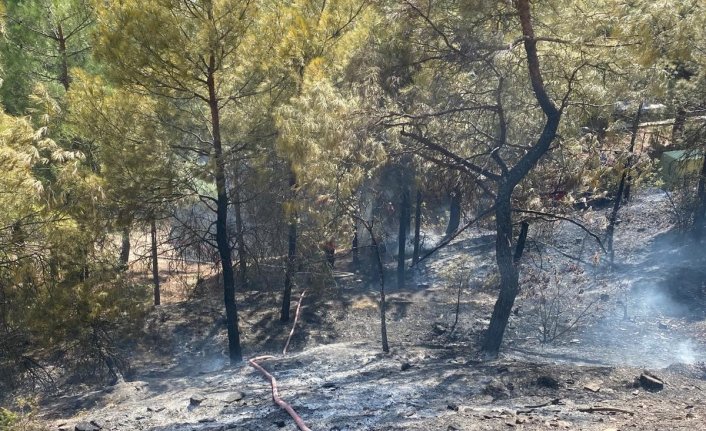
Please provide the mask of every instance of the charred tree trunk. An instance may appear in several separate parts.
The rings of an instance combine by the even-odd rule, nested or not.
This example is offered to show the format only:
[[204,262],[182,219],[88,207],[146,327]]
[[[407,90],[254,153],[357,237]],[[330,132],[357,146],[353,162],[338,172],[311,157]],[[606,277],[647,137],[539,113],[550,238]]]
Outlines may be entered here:
[[360,264],[359,247],[358,226],[356,221],[354,221],[353,229],[354,229],[353,233],[352,248],[351,253],[352,251],[352,261],[355,268],[358,268],[359,264]]
[[694,215],[694,234],[696,239],[702,239],[704,231],[706,227],[704,225],[706,221],[706,154],[705,152],[700,174],[697,193],[698,201],[696,211]]
[[158,253],[158,249],[156,221],[153,217],[150,222],[151,238],[151,248],[152,270],[154,290],[154,305],[157,306],[161,304],[161,298],[160,283],[159,274]]
[[512,222],[511,199],[512,190],[506,185],[502,191],[498,193],[495,212],[496,220],[496,261],[500,275],[500,291],[499,296],[495,304],[489,327],[485,336],[483,350],[490,355],[496,355],[499,351],[514,302],[519,291],[519,274],[515,262],[512,250]]
[[[296,213],[291,215],[288,233],[288,253],[285,274],[285,280],[282,304],[280,321],[284,323],[288,322],[290,317],[292,282],[292,278],[295,266],[297,239],[297,228]],[[290,193],[295,194],[296,178],[293,172],[290,172],[289,184],[290,188]]]
[[412,264],[413,266],[417,264],[419,260],[420,250],[421,219],[422,213],[422,206],[423,202],[422,198],[422,194],[420,190],[417,190],[416,196],[415,215],[415,219],[413,247],[413,251]]
[[[493,311],[482,349],[489,356],[497,356],[499,351],[515,299],[519,291],[519,275],[512,252],[512,211],[511,204],[513,190],[536,165],[541,158],[549,149],[551,143],[554,139],[561,119],[562,111],[556,107],[547,93],[544,85],[537,53],[536,41],[532,24],[529,0],[517,0],[515,4],[518,12],[524,38],[523,42],[527,58],[528,71],[535,97],[546,118],[542,132],[536,143],[531,147],[511,169],[500,163],[503,173],[497,181],[498,189],[495,205],[496,227],[496,260],[500,276],[500,292]],[[506,125],[501,124],[501,130]]]
[[642,111],[643,102],[639,106],[632,125],[632,133],[628,157],[625,163],[624,168],[618,188],[614,199],[614,203],[606,233],[607,245],[607,250],[609,254],[609,260],[611,268],[614,266],[614,251],[613,242],[615,226],[617,222],[619,210],[625,194],[627,184],[629,189],[628,178],[632,162],[632,156],[634,149]]
[[522,221],[521,226],[520,234],[519,234],[514,256],[514,264],[518,265],[522,257],[525,247],[529,227],[529,223],[526,221]]
[[381,336],[382,349],[384,353],[389,353],[389,347],[386,324],[386,308],[385,285],[384,268],[379,248],[379,245],[374,233],[373,227],[369,225],[366,227],[370,236],[373,250],[373,254],[379,277],[380,291],[380,314]]
[[[236,185],[233,192],[236,232],[236,245],[238,253],[238,281],[241,289],[247,289],[248,282],[247,275],[247,252],[245,244],[243,219],[242,214],[242,205],[239,185]],[[236,169],[236,177],[239,177],[239,169]]]
[[407,235],[410,222],[410,203],[409,190],[406,186],[402,192],[399,219],[398,242],[397,282],[399,288],[403,288],[405,281],[405,272],[406,250]]
[[677,108],[674,122],[671,133],[671,140],[672,144],[675,144],[683,138],[683,133],[686,120],[686,110],[681,106]]
[[217,96],[215,79],[216,67],[215,55],[212,53],[209,57],[207,80],[212,129],[212,143],[214,152],[216,191],[217,191],[216,238],[217,247],[221,261],[224,291],[224,300],[226,311],[226,319],[228,336],[229,356],[231,363],[236,363],[242,361],[242,355],[236,303],[235,298],[235,284],[230,241],[227,226],[229,199],[228,201],[225,168],[225,163],[221,140],[219,100]]
[[459,227],[461,218],[462,204],[462,194],[459,188],[457,186],[453,191],[450,196],[451,198],[450,202],[449,219],[445,235],[448,239]]
[[123,227],[121,233],[121,249],[119,259],[119,266],[120,270],[124,271],[128,269],[129,263],[129,258],[131,249],[130,234],[130,228],[129,224]]

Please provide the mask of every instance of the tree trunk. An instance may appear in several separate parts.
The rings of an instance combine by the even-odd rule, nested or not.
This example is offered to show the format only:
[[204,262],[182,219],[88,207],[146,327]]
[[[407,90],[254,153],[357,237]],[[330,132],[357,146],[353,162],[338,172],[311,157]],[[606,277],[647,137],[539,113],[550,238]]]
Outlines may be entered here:
[[514,260],[512,249],[512,222],[511,199],[512,188],[508,190],[506,186],[498,192],[496,203],[496,260],[500,275],[500,291],[499,296],[495,304],[489,327],[486,334],[483,346],[483,351],[492,356],[496,356],[499,351],[514,302],[519,291],[519,275]]
[[607,250],[609,254],[609,260],[611,268],[613,267],[615,254],[613,244],[614,232],[619,210],[626,190],[626,184],[628,184],[628,177],[632,162],[632,155],[633,153],[644,101],[639,106],[633,122],[631,140],[628,157],[625,163],[618,189],[614,198],[614,205],[610,216],[606,234],[607,242]]
[[449,223],[448,223],[445,235],[448,238],[459,228],[461,217],[462,193],[458,187],[455,187],[451,194]]
[[68,56],[67,52],[66,39],[63,33],[63,29],[61,24],[58,24],[57,29],[56,40],[58,44],[58,48],[60,61],[60,67],[58,80],[62,85],[67,92],[70,86],[70,82],[68,62]]
[[129,259],[131,247],[130,236],[130,227],[131,226],[127,225],[122,228],[121,237],[121,250],[119,258],[119,268],[122,270],[127,270],[129,265]]
[[366,226],[371,238],[374,257],[379,275],[380,291],[380,315],[381,335],[382,349],[384,353],[389,353],[389,347],[386,324],[386,307],[385,286],[384,269],[378,245],[378,242],[374,234],[372,226]]
[[536,165],[544,154],[549,150],[551,143],[554,139],[561,119],[562,111],[556,107],[546,91],[541,73],[531,15],[530,0],[516,0],[515,5],[517,9],[524,38],[523,42],[527,58],[527,64],[529,76],[535,97],[546,118],[542,132],[536,143],[530,148],[511,169],[506,169],[498,180],[498,187],[495,212],[496,218],[496,260],[500,276],[500,290],[482,348],[487,355],[494,357],[498,354],[513,305],[519,290],[519,275],[512,252],[512,194],[514,189]]
[[697,194],[698,199],[696,211],[694,215],[694,235],[696,239],[702,239],[705,228],[704,224],[706,221],[706,152],[705,152],[699,179]]
[[[284,288],[281,312],[280,321],[284,323],[288,322],[290,318],[292,279],[295,265],[297,238],[297,228],[296,213],[289,216],[290,218],[288,236],[288,254],[286,263]],[[295,194],[296,178],[293,172],[290,172],[289,184],[290,188],[290,193]]]
[[529,223],[526,221],[522,221],[521,226],[520,234],[519,234],[514,256],[514,262],[516,265],[519,264],[525,248],[527,236],[528,235]]
[[422,205],[422,194],[420,190],[417,190],[416,198],[415,213],[415,227],[414,225],[415,233],[414,231],[413,250],[412,265],[414,266],[418,263],[420,255],[420,239],[421,227]]
[[217,195],[216,233],[216,242],[221,261],[224,291],[229,350],[229,357],[232,364],[242,361],[242,355],[236,303],[235,298],[235,282],[229,236],[227,227],[228,211],[229,204],[228,200],[225,171],[225,164],[221,140],[219,101],[216,94],[215,73],[216,69],[215,62],[215,56],[212,52],[209,58],[207,81],[209,93],[209,105],[211,117],[215,168],[215,176]]
[[157,234],[156,221],[153,217],[150,222],[151,232],[151,250],[152,266],[152,270],[154,289],[154,305],[157,306],[161,304],[160,280],[159,277],[158,252],[157,245],[158,245],[157,238]]
[[[236,238],[236,245],[238,252],[238,281],[241,289],[246,290],[248,285],[247,272],[247,254],[244,236],[244,227],[242,213],[242,205],[239,185],[237,184],[233,191],[235,219],[236,230],[235,234]],[[239,170],[236,165],[236,170],[235,172],[236,178],[239,177]]]
[[673,145],[682,139],[683,135],[684,128],[686,120],[686,110],[682,107],[678,107],[675,116],[675,118],[671,133],[671,141]]
[[353,233],[352,248],[352,261],[355,268],[359,268],[358,267],[360,263],[359,251],[359,247],[358,228],[357,221],[354,221],[353,229],[354,229]]
[[404,287],[406,248],[407,234],[409,226],[410,201],[409,196],[409,189],[405,186],[402,192],[400,208],[398,238],[398,253],[397,276],[397,280],[398,288],[402,288]]

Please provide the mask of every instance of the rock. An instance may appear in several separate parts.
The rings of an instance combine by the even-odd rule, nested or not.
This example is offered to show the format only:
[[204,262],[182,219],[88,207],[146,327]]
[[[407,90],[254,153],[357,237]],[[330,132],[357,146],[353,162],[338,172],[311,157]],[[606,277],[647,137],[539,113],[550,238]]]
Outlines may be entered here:
[[448,424],[447,431],[459,431],[462,429],[459,424],[453,423],[449,425]]
[[600,385],[594,382],[590,382],[584,385],[584,389],[585,389],[591,392],[596,393],[600,391],[601,389]]
[[322,386],[322,388],[331,389],[337,389],[338,387],[336,383],[332,382],[325,382]]
[[166,409],[165,408],[164,406],[148,406],[147,409],[148,412],[160,412]]
[[560,388],[560,384],[558,380],[552,376],[548,375],[542,375],[544,376],[539,376],[536,381],[536,384],[541,387],[544,387],[552,389],[558,389]]
[[190,406],[196,406],[200,405],[204,400],[205,402],[206,397],[201,394],[195,394],[190,397],[190,398],[189,402]]
[[286,422],[282,420],[279,420],[274,422],[274,424],[279,428],[284,428],[286,426]]
[[459,407],[458,404],[452,402],[448,402],[447,405],[447,409],[450,410],[455,411],[459,411]]
[[435,322],[432,327],[433,332],[437,335],[441,335],[447,332],[447,328],[445,324],[437,322]]
[[406,361],[400,365],[400,370],[403,371],[409,370],[412,366],[412,365],[410,362]]
[[497,379],[492,379],[486,386],[483,390],[484,394],[492,396],[494,400],[503,399],[508,398],[510,394],[507,388],[503,382]]
[[101,428],[89,422],[78,422],[80,423],[76,424],[74,430],[77,431],[99,431],[102,429]]
[[103,429],[107,428],[105,422],[104,422],[100,420],[91,420],[90,423],[95,426],[99,428],[99,429]]
[[224,399],[225,403],[230,404],[240,401],[245,397],[245,393],[237,391],[229,395]]
[[207,418],[203,418],[198,420],[199,423],[209,423],[216,422],[216,419],[214,418],[209,417]]
[[411,417],[415,415],[416,413],[416,409],[412,407],[409,407],[399,412],[399,416],[402,417]]
[[639,378],[639,383],[644,389],[652,391],[661,391],[664,387],[664,381],[658,377],[647,371],[644,371]]

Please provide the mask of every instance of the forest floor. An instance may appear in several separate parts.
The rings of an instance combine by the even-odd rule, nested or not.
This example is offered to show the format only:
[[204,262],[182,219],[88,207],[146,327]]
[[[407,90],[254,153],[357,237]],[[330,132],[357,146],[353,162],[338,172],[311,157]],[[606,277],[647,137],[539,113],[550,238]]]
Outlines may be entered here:
[[[281,397],[290,403],[312,430],[519,430],[560,429],[583,430],[698,430],[706,424],[706,331],[702,252],[673,229],[670,205],[663,193],[652,191],[638,195],[623,211],[616,233],[616,269],[610,272],[594,258],[598,246],[579,226],[566,222],[534,221],[522,267],[523,289],[513,312],[500,358],[485,361],[477,348],[496,297],[492,231],[477,229],[464,235],[414,269],[403,287],[398,287],[390,272],[387,277],[390,354],[380,352],[378,285],[353,272],[339,272],[330,286],[309,287],[303,301],[300,318],[287,356],[281,353],[291,326],[278,323],[279,296],[275,290],[239,292],[240,320],[246,357],[274,355],[261,364],[277,378]],[[97,390],[75,387],[41,401],[40,416],[51,430],[74,430],[79,423],[92,421],[106,430],[201,431],[230,430],[296,430],[293,420],[272,402],[269,383],[247,363],[230,367],[225,357],[226,339],[220,293],[215,281],[200,284],[190,300],[166,303],[152,311],[131,358],[133,369],[126,382]],[[605,227],[606,209],[575,214],[584,225],[599,232]],[[663,390],[648,390],[637,381],[646,369],[664,381]],[[337,270],[349,270],[346,261],[337,263]],[[298,299],[302,288],[295,289],[293,303]],[[459,279],[464,287],[458,296]]]

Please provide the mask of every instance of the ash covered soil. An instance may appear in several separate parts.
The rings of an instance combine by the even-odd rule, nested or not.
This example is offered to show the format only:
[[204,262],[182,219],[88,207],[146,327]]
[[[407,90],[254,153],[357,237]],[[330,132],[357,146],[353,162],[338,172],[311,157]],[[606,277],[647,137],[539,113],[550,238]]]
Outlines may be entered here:
[[[637,430],[706,429],[706,329],[702,251],[672,228],[669,203],[663,193],[651,190],[636,197],[623,211],[615,236],[616,269],[608,272],[596,256],[598,245],[582,228],[567,222],[534,221],[522,267],[523,289],[512,315],[500,357],[489,361],[479,355],[478,347],[497,295],[492,232],[476,228],[415,268],[403,288],[398,288],[391,273],[387,274],[389,354],[380,353],[378,285],[357,273],[341,272],[329,286],[308,288],[288,354],[281,354],[291,326],[278,323],[278,289],[238,293],[245,356],[274,355],[261,363],[277,380],[281,397],[290,403],[312,430],[485,430],[508,429]],[[40,414],[50,429],[74,430],[77,425],[112,430],[297,430],[291,418],[272,402],[269,382],[247,363],[229,367],[224,353],[227,345],[220,294],[215,283],[200,285],[193,300],[163,305],[152,312],[131,359],[133,369],[126,382],[97,390],[74,387],[43,400]],[[604,230],[606,209],[573,215],[596,233]],[[646,370],[664,382],[663,389],[647,388],[638,381]],[[299,286],[294,294],[293,307],[301,291]],[[346,269],[346,262],[337,262],[337,269]],[[459,317],[454,327],[458,297]]]

